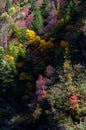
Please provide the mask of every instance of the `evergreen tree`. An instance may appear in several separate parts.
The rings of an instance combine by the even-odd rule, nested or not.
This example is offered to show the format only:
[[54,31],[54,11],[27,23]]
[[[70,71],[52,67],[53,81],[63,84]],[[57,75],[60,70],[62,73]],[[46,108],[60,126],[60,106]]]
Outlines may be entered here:
[[32,6],[35,4],[36,0],[28,0],[28,1],[31,5]]
[[10,0],[6,0],[6,7],[5,8],[7,12],[8,12],[8,11],[11,6]]
[[39,7],[36,7],[35,10],[35,16],[33,22],[33,28],[32,26],[33,30],[34,30],[38,33],[40,33],[41,28],[42,30],[43,24],[43,20],[41,12]]

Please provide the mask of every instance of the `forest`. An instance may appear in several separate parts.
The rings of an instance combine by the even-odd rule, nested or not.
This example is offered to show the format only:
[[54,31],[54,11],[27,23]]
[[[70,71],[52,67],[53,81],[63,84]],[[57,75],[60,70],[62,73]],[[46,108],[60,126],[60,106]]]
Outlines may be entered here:
[[0,130],[86,130],[86,0],[0,0]]

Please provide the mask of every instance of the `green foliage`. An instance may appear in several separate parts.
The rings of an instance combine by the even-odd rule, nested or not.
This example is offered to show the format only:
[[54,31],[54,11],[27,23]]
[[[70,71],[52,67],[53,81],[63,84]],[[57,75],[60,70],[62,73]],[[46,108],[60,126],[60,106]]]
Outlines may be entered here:
[[[62,12],[63,16],[63,17],[59,19],[56,25],[55,26],[50,32],[47,36],[47,37],[51,37],[52,36],[56,38],[57,39],[59,39],[59,37],[63,37],[65,34],[65,30],[67,25],[71,19],[74,13],[75,9],[74,3],[71,1],[69,2],[68,3],[64,9],[63,7],[62,11],[61,9],[59,13],[61,14]],[[58,34],[60,35],[57,35]]]
[[1,45],[0,47],[0,61],[2,61],[2,59],[3,59],[5,54],[4,49]]
[[65,22],[69,22],[71,18],[71,17],[74,13],[75,7],[73,2],[71,0],[69,3],[68,1],[68,5],[67,3],[65,10],[64,8],[65,15],[64,13],[65,17]]
[[22,43],[26,42],[28,38],[26,35],[26,29],[24,29],[18,28],[14,26],[12,29],[13,29],[13,32],[16,38]]
[[[65,23],[65,19],[63,18],[58,21],[58,22],[51,30],[46,36],[47,37],[53,37],[57,39],[59,39],[59,38],[64,36],[65,30],[67,24]],[[57,34],[58,34],[58,35],[57,36]]]
[[37,0],[28,0],[28,4],[29,3],[32,5],[30,6],[34,6],[34,5],[36,1]]
[[39,35],[41,28],[42,30],[43,24],[43,19],[41,13],[41,11],[39,7],[36,7],[35,10],[35,17],[33,21],[33,27],[32,27]]
[[41,9],[41,13],[44,18],[46,18],[47,17],[50,10],[50,9],[47,8],[46,10],[46,8],[47,4],[48,6],[49,0],[43,0],[42,6]]
[[16,12],[16,10],[14,6],[11,6],[8,10],[8,14],[11,16],[13,16]]
[[[15,91],[16,83],[16,82],[15,78],[16,72],[15,64],[12,62],[7,60],[6,58],[4,49],[1,47],[0,48],[0,55],[2,55],[0,61],[0,97],[3,98],[1,97],[7,98],[7,94],[9,89],[11,95],[12,93],[14,96],[16,89]],[[10,98],[8,95],[8,100]]]
[[85,121],[81,122],[78,124],[77,123],[77,128],[80,130],[86,130],[86,119]]
[[10,7],[11,7],[10,0],[6,0],[6,9],[7,13]]
[[[83,74],[85,79],[86,76],[85,69],[83,70],[83,67],[81,66],[82,68],[79,68],[79,67],[77,64],[76,67],[78,69],[74,70],[74,68],[71,68],[73,67],[68,64],[70,63],[65,62],[63,69],[59,70],[61,69],[57,70],[57,71],[59,75],[59,82],[54,84],[48,91],[49,95],[49,98],[48,96],[50,103],[51,101],[52,107],[53,107],[58,110],[66,112],[67,111],[69,111],[69,108],[71,112],[70,115],[70,116],[75,113],[76,116],[73,118],[78,119],[79,119],[81,114],[84,113],[85,115],[86,111],[85,113],[86,109],[86,103],[85,105],[86,99],[86,92],[85,94],[86,81],[85,83],[86,79],[83,80],[82,77]],[[75,93],[79,93],[81,95],[81,99],[80,101],[82,105],[76,110],[71,111],[71,110],[70,107],[74,107],[72,106],[73,104],[70,106],[70,98],[72,94],[74,94]],[[80,83],[79,81],[80,81],[80,77],[81,78],[83,82]],[[79,79],[78,78],[79,75]],[[77,79],[77,81],[75,80]],[[76,79],[75,78],[76,76]]]
[[10,41],[10,42],[8,46],[8,53],[12,56],[14,57],[15,61],[19,58],[17,57],[22,57],[24,60],[26,57],[26,47],[20,43],[18,43],[14,40]]
[[[73,52],[69,54],[70,46],[74,51],[78,51],[79,44],[74,48],[76,43],[79,39],[80,34],[81,36],[82,40],[80,42],[80,50],[85,60],[85,55],[82,48],[84,48],[85,44],[85,36],[82,37],[81,32],[85,34],[85,22],[81,23],[82,19],[84,22],[85,17],[85,13],[84,12],[82,16],[82,11],[83,13],[86,7],[81,5],[86,0],[79,0],[81,1],[78,5],[76,1],[68,0],[66,6],[57,11],[57,23],[54,28],[52,27],[50,32],[42,36],[42,37],[35,34],[34,30],[41,35],[42,30],[48,23],[48,17],[50,13],[55,9],[50,6],[48,9],[46,5],[50,4],[50,0],[44,0],[41,7],[35,7],[36,0],[20,0],[13,3],[13,6],[10,0],[4,0],[6,3],[6,7],[0,13],[1,14],[0,21],[0,42],[2,39],[2,34],[6,34],[7,40],[7,46],[4,50],[4,41],[0,49],[0,126],[2,126],[5,118],[8,122],[7,127],[12,126],[12,129],[24,129],[28,129],[28,126],[34,126],[35,124],[39,127],[43,125],[43,129],[57,129],[57,127],[70,130],[86,130],[86,121],[85,117],[86,113],[86,73],[85,68],[79,64],[75,66],[71,59],[77,56]],[[27,15],[34,14],[34,18],[32,26],[33,30],[27,29],[26,28],[22,29],[17,27],[15,27],[13,18],[17,21],[22,20],[27,24],[32,21],[27,21],[27,16],[23,15],[17,15],[24,10],[27,5],[32,6]],[[36,81],[39,74],[43,74],[43,79],[40,80],[40,84],[38,81],[38,86],[45,87],[44,91],[38,91],[39,95],[42,95],[42,92],[45,93],[46,97],[43,96],[43,101],[39,102],[36,98],[35,89],[36,91]],[[52,65],[57,68],[55,68],[53,76],[48,76],[45,69],[47,65]],[[79,17],[84,17],[79,19],[78,20],[78,16],[77,12],[81,12],[80,13]],[[52,66],[51,69],[47,68],[50,74],[52,72]],[[11,108],[7,108],[7,104],[9,104]],[[75,12],[76,18],[72,17]],[[21,125],[25,126],[22,128]],[[84,24],[82,28],[82,23]],[[69,37],[71,36],[73,40]],[[34,129],[38,129],[37,127]],[[68,42],[64,41],[70,41]],[[5,129],[5,127],[2,128]]]

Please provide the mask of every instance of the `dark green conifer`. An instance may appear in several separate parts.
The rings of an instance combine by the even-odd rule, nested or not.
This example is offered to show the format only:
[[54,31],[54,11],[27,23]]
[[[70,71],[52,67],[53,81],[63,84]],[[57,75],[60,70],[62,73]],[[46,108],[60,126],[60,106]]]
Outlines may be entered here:
[[6,0],[6,5],[5,9],[8,13],[8,11],[11,6],[10,0]]
[[41,12],[39,7],[36,7],[35,10],[35,17],[33,21],[33,29],[38,33],[40,33],[41,28],[42,30],[43,24],[43,20]]

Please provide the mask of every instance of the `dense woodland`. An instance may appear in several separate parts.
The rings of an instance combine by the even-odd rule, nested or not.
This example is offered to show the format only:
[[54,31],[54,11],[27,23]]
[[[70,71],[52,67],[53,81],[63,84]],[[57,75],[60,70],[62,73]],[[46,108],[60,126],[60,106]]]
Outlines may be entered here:
[[0,130],[86,130],[86,0],[0,0]]

